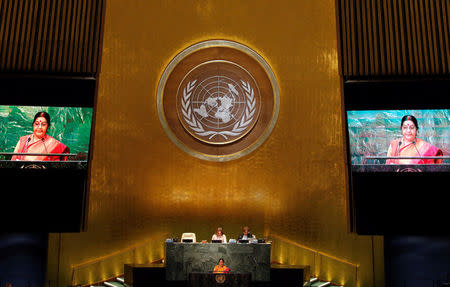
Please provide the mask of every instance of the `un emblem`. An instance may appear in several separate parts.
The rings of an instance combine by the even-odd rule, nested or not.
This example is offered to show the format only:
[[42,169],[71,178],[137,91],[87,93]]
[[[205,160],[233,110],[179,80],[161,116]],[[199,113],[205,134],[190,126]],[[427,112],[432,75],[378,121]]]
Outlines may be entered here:
[[214,161],[226,161],[243,156],[251,152],[261,145],[271,132],[277,119],[279,106],[279,95],[278,86],[274,75],[266,61],[258,53],[243,45],[235,42],[220,40],[214,40],[199,43],[187,48],[175,57],[166,68],[159,82],[157,94],[158,115],[166,133],[175,144],[188,153],[199,158]]
[[215,278],[216,282],[219,284],[223,284],[226,280],[226,276],[223,274],[218,274],[220,275],[216,275]]
[[[213,61],[195,68],[191,73],[201,70],[200,75],[196,77],[190,77],[190,72],[180,86],[177,96],[177,104],[178,118],[186,130],[194,137],[201,141],[212,144],[227,144],[235,141],[246,135],[252,129],[258,118],[260,110],[260,100],[258,88],[255,82],[247,72],[240,67],[230,62],[218,61]],[[232,73],[233,69],[238,71],[242,69],[242,73]]]

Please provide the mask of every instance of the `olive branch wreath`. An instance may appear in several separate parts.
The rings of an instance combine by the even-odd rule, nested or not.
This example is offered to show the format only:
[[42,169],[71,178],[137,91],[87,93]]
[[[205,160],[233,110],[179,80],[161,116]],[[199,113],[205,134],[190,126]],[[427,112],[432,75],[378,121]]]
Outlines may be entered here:
[[[246,98],[246,107],[245,112],[240,120],[236,122],[231,131],[226,131],[216,132],[218,131],[205,130],[200,122],[196,119],[194,114],[190,105],[192,93],[195,86],[197,80],[189,81],[183,90],[183,97],[181,98],[182,112],[184,120],[195,133],[200,136],[209,136],[210,140],[218,134],[228,140],[228,136],[239,136],[248,126],[252,121],[255,114],[256,108],[256,99],[254,95],[254,90],[250,86],[249,82],[245,82],[241,80],[242,88],[244,89]],[[238,92],[234,89],[230,89],[230,92],[238,96]]]

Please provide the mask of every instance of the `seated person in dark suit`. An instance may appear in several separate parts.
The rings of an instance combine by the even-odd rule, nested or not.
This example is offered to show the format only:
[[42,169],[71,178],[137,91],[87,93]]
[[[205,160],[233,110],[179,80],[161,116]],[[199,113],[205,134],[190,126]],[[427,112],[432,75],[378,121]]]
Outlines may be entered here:
[[250,233],[250,230],[248,226],[244,226],[243,229],[243,233],[238,236],[238,240],[248,240],[256,237]]

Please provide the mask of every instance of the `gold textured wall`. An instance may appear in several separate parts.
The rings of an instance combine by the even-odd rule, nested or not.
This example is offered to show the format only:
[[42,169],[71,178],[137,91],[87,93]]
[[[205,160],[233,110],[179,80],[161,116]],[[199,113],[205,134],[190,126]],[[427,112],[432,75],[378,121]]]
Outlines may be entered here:
[[[343,137],[341,96],[338,63],[335,0],[299,1],[260,1],[214,0],[178,1],[172,0],[150,1],[111,1],[106,3],[103,49],[98,98],[87,232],[76,234],[52,234],[49,243],[48,276],[52,286],[66,286],[70,284],[86,284],[105,279],[122,272],[120,260],[141,262],[156,260],[164,256],[162,240],[169,235],[179,237],[183,231],[195,231],[198,239],[209,239],[217,226],[222,226],[228,238],[235,238],[243,225],[250,225],[255,235],[271,237],[274,241],[272,260],[291,264],[310,263],[316,276],[349,286],[383,286],[382,238],[349,234],[347,230],[346,203],[345,147]],[[237,41],[260,53],[272,67],[280,85],[281,103],[278,121],[270,137],[259,149],[245,157],[225,163],[207,162],[190,156],[176,147],[164,132],[157,116],[156,91],[159,78],[168,62],[179,52],[191,44],[208,39],[224,39]],[[129,259],[129,246],[141,246],[148,241],[148,254],[137,259]]]

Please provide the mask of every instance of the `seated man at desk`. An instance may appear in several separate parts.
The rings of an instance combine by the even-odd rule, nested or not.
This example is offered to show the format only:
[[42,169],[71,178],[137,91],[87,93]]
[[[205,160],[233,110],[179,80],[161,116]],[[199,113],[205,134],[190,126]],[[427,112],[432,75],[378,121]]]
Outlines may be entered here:
[[218,264],[219,265],[216,265],[213,271],[213,273],[229,273],[230,271],[230,269],[224,265],[224,259],[222,258],[220,258]]
[[243,229],[243,233],[238,236],[238,240],[248,240],[256,237],[250,233],[250,230],[248,226],[244,226]]

